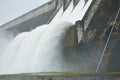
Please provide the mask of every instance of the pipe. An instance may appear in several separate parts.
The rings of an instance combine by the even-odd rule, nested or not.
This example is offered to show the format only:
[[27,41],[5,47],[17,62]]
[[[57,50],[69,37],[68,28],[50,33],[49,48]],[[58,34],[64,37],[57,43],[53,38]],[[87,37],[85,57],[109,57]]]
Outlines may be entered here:
[[119,8],[116,16],[114,22],[112,26],[112,28],[109,35],[104,48],[102,52],[102,54],[98,63],[96,70],[97,73],[99,69],[104,56],[106,50],[109,42],[114,28],[118,17],[120,12],[120,8]]

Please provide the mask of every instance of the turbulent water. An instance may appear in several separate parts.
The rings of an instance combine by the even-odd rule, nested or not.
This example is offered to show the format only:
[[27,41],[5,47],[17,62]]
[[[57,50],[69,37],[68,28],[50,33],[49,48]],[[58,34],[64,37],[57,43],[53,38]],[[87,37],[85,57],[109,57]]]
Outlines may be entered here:
[[[33,30],[29,32],[25,32],[21,33],[14,38],[15,39],[9,38],[4,37],[5,33],[1,34],[0,32],[0,39],[2,40],[0,44],[0,74],[4,74],[19,73],[39,72],[57,71],[61,71],[63,70],[62,66],[64,66],[63,62],[63,38],[69,28],[74,24],[76,20],[78,20],[78,17],[80,17],[81,19],[79,19],[80,21],[82,18],[85,13],[86,12],[85,2],[84,0],[80,0],[80,1],[73,11],[73,2],[72,0],[69,6],[65,12],[63,12],[63,5],[56,15],[50,24],[40,26]],[[86,5],[90,5],[88,4],[91,3],[92,0],[89,0],[86,4]],[[74,14],[76,14],[77,15],[73,17]],[[79,9],[79,14],[78,12]],[[11,39],[11,42],[8,41],[10,41]],[[88,6],[87,7],[88,9]],[[79,15],[80,14],[82,15]]]
[[41,71],[39,72],[52,71],[57,71],[61,70],[62,60],[62,41],[61,43],[64,33],[65,35],[66,30],[68,30],[71,25],[72,27],[72,24],[68,22],[66,22],[56,25],[44,25],[39,27],[35,29],[30,32],[25,32],[20,34],[16,37],[15,38],[8,46],[5,51],[0,57],[0,73],[7,73],[30,72],[34,72]]

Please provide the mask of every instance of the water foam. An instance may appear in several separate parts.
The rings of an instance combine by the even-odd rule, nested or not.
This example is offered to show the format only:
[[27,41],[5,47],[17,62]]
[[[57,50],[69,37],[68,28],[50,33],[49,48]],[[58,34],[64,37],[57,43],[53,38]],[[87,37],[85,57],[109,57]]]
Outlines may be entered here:
[[[81,20],[86,11],[92,0],[89,0],[86,4],[88,5],[85,5],[85,1],[83,0],[81,0],[75,8],[73,8],[73,0],[72,1],[64,13],[63,10],[63,5],[61,8],[53,19],[50,24],[41,26],[35,29],[30,32],[24,32],[15,37],[16,38],[9,43],[4,51],[0,56],[0,74],[6,74],[19,73],[38,72],[58,71],[64,70],[63,68],[62,70],[63,62],[63,56],[62,52],[63,48],[62,40],[65,34],[70,27],[70,26],[74,26],[73,25],[78,18]],[[80,18],[81,14],[83,16]]]
[[39,27],[35,29],[30,32],[26,32],[22,33],[17,36],[16,37],[8,46],[3,54],[0,58],[0,64],[1,64],[0,68],[0,72],[1,74],[6,73],[20,73],[31,72],[35,72],[40,71],[38,72],[53,71],[59,71],[61,70],[62,62],[62,43],[61,43],[63,36],[70,26],[72,26],[72,24],[68,22],[66,22],[56,25],[44,25]]

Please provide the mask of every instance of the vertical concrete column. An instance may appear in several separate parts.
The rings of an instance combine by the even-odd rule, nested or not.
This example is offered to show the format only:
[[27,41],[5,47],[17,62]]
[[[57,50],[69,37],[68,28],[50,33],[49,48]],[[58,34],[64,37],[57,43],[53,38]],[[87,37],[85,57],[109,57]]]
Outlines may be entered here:
[[76,21],[76,23],[75,24],[77,33],[78,43],[80,43],[82,37],[84,32],[84,26],[83,21]]
[[74,0],[73,3],[74,7],[77,5],[80,0]]
[[55,9],[59,8],[61,5],[62,4],[63,4],[62,0],[54,0],[52,1],[54,6],[55,6]]
[[[84,28],[85,32],[88,26],[89,26],[90,22],[98,8],[100,4],[103,0],[93,0],[92,4],[90,5],[92,5],[90,10],[89,8],[89,11],[87,13],[86,20],[85,18],[84,24]],[[88,0],[86,0],[86,1],[87,1]]]
[[72,0],[63,0],[63,10],[65,11],[69,5]]

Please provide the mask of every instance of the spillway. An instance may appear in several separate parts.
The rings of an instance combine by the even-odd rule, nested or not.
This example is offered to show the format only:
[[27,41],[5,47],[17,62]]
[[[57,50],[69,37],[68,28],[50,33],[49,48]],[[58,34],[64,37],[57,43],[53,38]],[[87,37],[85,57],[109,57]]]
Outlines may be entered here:
[[[63,59],[64,55],[62,54],[63,52],[63,39],[66,33],[71,26],[78,20],[82,20],[82,18],[84,15],[89,6],[92,1],[93,0],[89,0],[85,5],[85,1],[84,0],[80,0],[80,1],[74,9],[73,6],[73,1],[71,1],[71,2],[67,9],[63,13],[63,5],[61,8],[53,19],[50,24],[48,24],[40,26],[33,30],[29,32],[25,32],[21,33],[18,35],[12,40],[7,45],[4,49],[0,56],[0,74],[7,74],[20,73],[39,72],[46,72],[57,71],[61,71],[65,70],[62,67],[64,62]],[[81,14],[83,16],[80,18],[79,18]],[[77,15],[75,16],[72,15]],[[68,67],[69,69],[69,66]]]
[[45,25],[41,26],[30,32],[26,32],[22,33],[15,37],[16,38],[12,41],[10,43],[7,47],[5,51],[1,56],[0,58],[0,62],[2,65],[0,67],[0,73],[18,73],[31,72],[35,72],[40,71],[38,72],[53,71],[60,71],[60,69],[62,57],[62,38],[66,31],[71,25],[73,24],[65,22],[67,23],[62,23],[58,25]]

